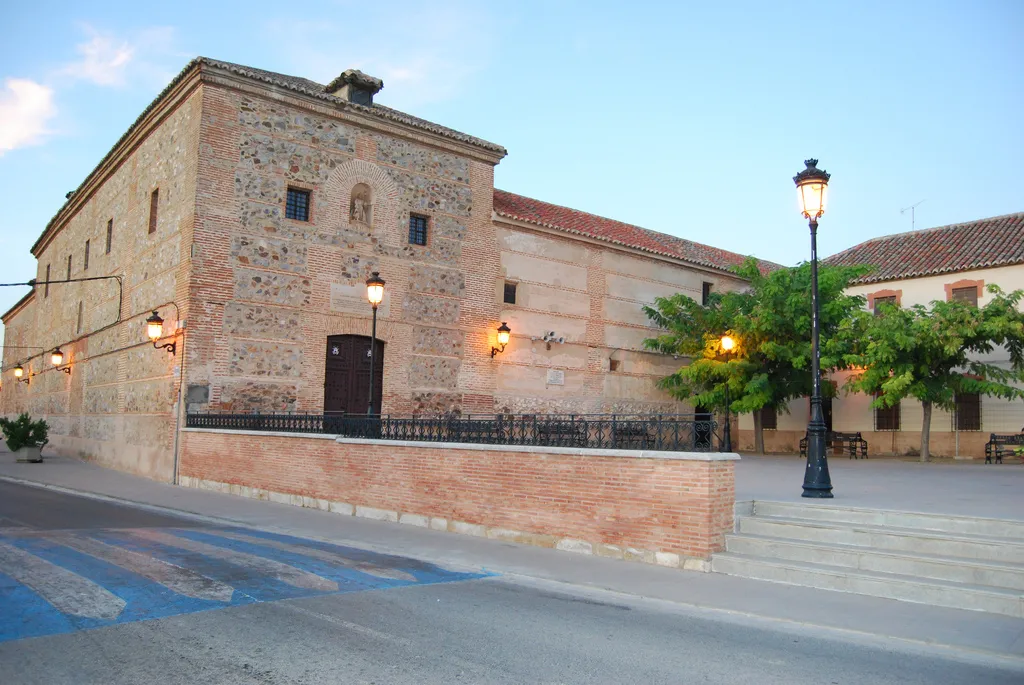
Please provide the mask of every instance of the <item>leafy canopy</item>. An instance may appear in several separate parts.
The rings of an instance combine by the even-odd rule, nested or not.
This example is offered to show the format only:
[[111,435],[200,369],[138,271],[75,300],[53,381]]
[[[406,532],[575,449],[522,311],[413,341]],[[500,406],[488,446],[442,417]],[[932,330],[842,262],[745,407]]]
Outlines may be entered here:
[[[648,350],[690,357],[692,362],[659,382],[661,387],[678,399],[691,398],[693,402],[705,407],[725,407],[725,386],[729,388],[731,410],[739,413],[752,412],[767,407],[785,409],[789,400],[810,394],[812,382],[811,311],[811,264],[806,264],[762,274],[755,259],[749,259],[735,269],[737,275],[750,282],[744,291],[711,292],[707,307],[682,294],[656,299],[654,307],[644,307],[645,314],[666,333],[644,341]],[[853,312],[863,307],[864,298],[844,293],[851,280],[866,273],[868,268],[819,266],[819,292],[822,340],[828,339]],[[840,368],[844,363],[843,346],[836,346],[836,354],[821,357],[822,369]],[[722,354],[719,338],[728,332],[739,344],[729,356]]]
[[[987,288],[993,296],[985,306],[980,307],[957,301],[934,301],[929,308],[921,305],[903,309],[891,304],[882,305],[877,316],[862,312],[844,323],[839,332],[839,338],[830,342],[833,354],[841,354],[845,363],[859,370],[847,382],[846,389],[879,395],[873,402],[874,407],[889,407],[908,397],[949,410],[954,408],[956,394],[976,393],[1012,399],[1024,397],[1024,389],[1011,383],[1024,381],[1024,314],[1019,310],[1024,293],[1020,290],[1007,294],[993,284]],[[1004,348],[1009,356],[1009,365],[1001,366],[983,358],[998,347]]]

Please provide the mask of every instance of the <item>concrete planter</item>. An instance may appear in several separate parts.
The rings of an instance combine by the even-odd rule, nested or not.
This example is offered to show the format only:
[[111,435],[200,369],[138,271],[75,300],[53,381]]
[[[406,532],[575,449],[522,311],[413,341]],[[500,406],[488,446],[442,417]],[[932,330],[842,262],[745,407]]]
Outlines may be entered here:
[[24,462],[37,463],[42,462],[41,451],[43,446],[24,446],[13,452],[17,462]]

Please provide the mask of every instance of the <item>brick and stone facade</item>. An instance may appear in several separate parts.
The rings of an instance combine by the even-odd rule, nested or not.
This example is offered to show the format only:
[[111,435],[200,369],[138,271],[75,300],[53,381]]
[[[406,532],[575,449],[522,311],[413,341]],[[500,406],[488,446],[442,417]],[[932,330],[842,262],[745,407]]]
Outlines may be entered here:
[[[184,411],[281,412],[320,413],[324,407],[326,339],[336,335],[370,335],[371,310],[365,299],[365,280],[376,270],[387,282],[376,334],[384,343],[382,396],[384,413],[597,412],[686,411],[656,388],[656,381],[684,362],[642,351],[642,340],[653,333],[640,308],[658,296],[742,286],[727,268],[741,257],[648,231],[634,241],[516,217],[495,210],[494,168],[506,152],[499,146],[371,103],[373,93],[351,102],[310,81],[200,58],[191,63],[150,106],[54,217],[33,249],[42,286],[4,316],[8,344],[40,345],[40,351],[7,349],[4,370],[22,362],[33,375],[28,385],[5,376],[0,395],[4,415],[26,410],[48,419],[55,449],[167,481],[177,472]],[[176,342],[176,355],[152,348],[143,321],[155,309],[165,321],[165,342]],[[309,221],[285,218],[288,189],[310,193]],[[426,245],[409,244],[410,215],[426,218],[429,229]],[[61,284],[71,255],[73,276],[119,275],[123,291],[114,280]],[[513,338],[503,353],[491,356],[499,323],[509,321]],[[45,351],[60,345],[72,373],[51,369]],[[506,282],[518,288],[514,305],[503,302]],[[152,198],[159,209],[153,233],[149,230]],[[90,244],[89,270],[84,270],[85,240]],[[111,220],[111,250],[104,249]]]

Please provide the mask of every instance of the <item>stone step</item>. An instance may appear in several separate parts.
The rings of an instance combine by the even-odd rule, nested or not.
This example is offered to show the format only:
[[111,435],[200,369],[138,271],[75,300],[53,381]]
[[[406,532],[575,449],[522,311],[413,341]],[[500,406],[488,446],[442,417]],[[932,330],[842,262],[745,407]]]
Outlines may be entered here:
[[803,519],[826,522],[857,524],[925,530],[961,535],[978,535],[1005,539],[1009,538],[1024,541],[1024,521],[1009,520],[900,511],[835,506],[805,503],[779,502],[758,500],[753,503],[753,515],[758,516]]
[[796,541],[750,535],[734,535],[726,535],[726,551],[748,557],[759,557],[779,561],[805,562],[848,569],[897,574],[903,576],[1014,590],[1024,592],[1024,564],[1004,564],[920,554],[916,555],[882,551],[853,546]]
[[939,580],[924,580],[901,575],[860,570],[796,561],[777,561],[726,552],[712,556],[712,571],[742,577],[913,602],[945,607],[989,612],[1024,619],[1024,595],[1018,591],[947,582]]
[[827,544],[836,544],[916,555],[921,554],[947,558],[954,557],[975,561],[1011,564],[1024,564],[1024,541],[1006,540],[975,535],[955,535],[938,532],[858,524],[850,524],[755,516],[739,518],[737,529],[739,534]]

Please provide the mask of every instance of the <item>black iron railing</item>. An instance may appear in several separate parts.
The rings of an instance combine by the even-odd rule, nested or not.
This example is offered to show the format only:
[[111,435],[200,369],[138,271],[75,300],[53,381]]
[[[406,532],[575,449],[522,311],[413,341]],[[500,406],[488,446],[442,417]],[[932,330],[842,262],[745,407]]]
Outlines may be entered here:
[[510,445],[680,451],[713,451],[717,445],[716,431],[718,424],[711,415],[616,415],[612,414],[588,415],[520,415],[506,414],[408,417],[352,415],[260,414],[191,413],[186,416],[186,426],[193,428],[327,434],[353,438]]

